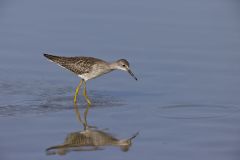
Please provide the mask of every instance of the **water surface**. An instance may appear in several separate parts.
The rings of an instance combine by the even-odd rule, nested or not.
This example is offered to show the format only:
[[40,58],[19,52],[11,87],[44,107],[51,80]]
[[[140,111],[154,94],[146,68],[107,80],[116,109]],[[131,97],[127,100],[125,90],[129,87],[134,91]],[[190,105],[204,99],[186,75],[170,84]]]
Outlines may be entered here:
[[[10,160],[15,159],[124,159],[143,159],[194,160],[211,159],[224,160],[239,159],[240,129],[239,124],[240,118],[240,62],[240,34],[239,11],[240,3],[235,0],[228,1],[210,0],[198,1],[194,0],[132,1],[112,1],[108,0],[98,1],[46,1],[28,0],[22,1],[11,0],[0,2],[0,124],[1,128],[0,137],[0,159]],[[134,139],[131,147],[127,153],[113,147],[107,147],[103,150],[84,152],[70,152],[64,156],[54,155],[48,156],[45,151],[47,147],[62,143],[67,134],[83,130],[82,125],[77,121],[73,105],[73,95],[79,79],[71,73],[49,62],[42,55],[43,51],[66,56],[92,56],[111,61],[122,58],[128,59],[135,74],[139,78],[138,83],[126,73],[118,71],[108,74],[87,83],[89,95],[94,104],[88,113],[88,123],[101,129],[107,128],[108,132],[119,138],[126,138],[139,131],[139,135]],[[87,105],[81,97],[79,103],[79,108],[82,115]]]

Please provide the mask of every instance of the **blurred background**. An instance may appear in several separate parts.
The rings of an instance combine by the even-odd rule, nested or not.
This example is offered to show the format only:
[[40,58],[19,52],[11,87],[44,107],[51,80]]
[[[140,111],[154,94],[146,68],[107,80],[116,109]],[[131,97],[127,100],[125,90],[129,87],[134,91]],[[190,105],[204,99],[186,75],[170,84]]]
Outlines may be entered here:
[[[137,82],[125,72],[116,71],[94,80],[88,82],[89,95],[94,104],[90,110],[88,118],[90,123],[101,128],[107,128],[120,137],[126,137],[140,130],[140,135],[133,140],[133,144],[129,151],[124,153],[114,148],[108,148],[104,151],[90,152],[73,152],[65,156],[72,159],[86,158],[97,159],[167,159],[171,160],[188,159],[239,159],[240,144],[240,129],[239,124],[240,118],[240,73],[240,19],[240,2],[236,0],[144,0],[119,1],[107,0],[94,0],[90,1],[78,0],[65,1],[61,0],[21,0],[0,0],[0,155],[0,159],[54,159],[67,157],[45,156],[45,149],[52,145],[61,144],[68,133],[82,129],[76,120],[72,102],[75,88],[79,82],[79,78],[45,59],[42,54],[46,52],[64,56],[91,56],[103,59],[110,62],[122,58],[127,59],[139,81]],[[80,111],[84,111],[85,103],[80,95]]]

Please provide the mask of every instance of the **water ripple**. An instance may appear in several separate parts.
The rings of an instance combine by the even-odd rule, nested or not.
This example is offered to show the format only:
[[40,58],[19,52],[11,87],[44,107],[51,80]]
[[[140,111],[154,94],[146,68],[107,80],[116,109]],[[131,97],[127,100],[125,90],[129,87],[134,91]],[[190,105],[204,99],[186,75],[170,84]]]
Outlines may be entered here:
[[[51,86],[51,84],[44,84],[36,86],[30,83],[16,83],[8,82],[10,83],[4,82],[6,83],[0,83],[0,88],[3,92],[0,93],[1,98],[0,99],[0,116],[12,116],[20,114],[39,114],[49,112],[54,112],[64,110],[69,110],[73,109],[73,100],[74,88],[67,86],[63,87],[57,86]],[[114,107],[124,105],[122,101],[113,96],[111,96],[102,92],[94,91],[90,91],[89,96],[93,104],[92,108],[96,107]],[[79,95],[79,108],[86,108],[86,103],[82,96],[83,95]]]
[[229,105],[218,105],[198,104],[180,104],[178,105],[172,105],[159,107],[160,111],[158,114],[159,116],[170,119],[199,119],[212,118],[216,118],[228,116],[240,111],[240,107],[239,106]]

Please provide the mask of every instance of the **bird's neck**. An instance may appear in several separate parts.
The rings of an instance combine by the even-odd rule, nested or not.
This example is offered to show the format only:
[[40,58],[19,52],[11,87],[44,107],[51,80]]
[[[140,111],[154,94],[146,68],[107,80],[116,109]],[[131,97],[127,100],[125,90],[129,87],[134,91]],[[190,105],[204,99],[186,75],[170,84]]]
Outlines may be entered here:
[[111,63],[110,62],[110,66],[109,64],[111,70],[115,70],[118,69],[118,64],[115,62]]

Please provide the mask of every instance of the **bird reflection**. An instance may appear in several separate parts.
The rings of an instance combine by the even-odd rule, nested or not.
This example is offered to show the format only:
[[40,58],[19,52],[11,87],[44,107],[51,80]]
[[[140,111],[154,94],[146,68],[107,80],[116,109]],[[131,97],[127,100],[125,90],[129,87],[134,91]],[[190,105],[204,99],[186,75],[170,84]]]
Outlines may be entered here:
[[87,122],[87,117],[89,109],[89,105],[86,109],[84,113],[84,119],[82,120],[76,104],[75,104],[74,108],[77,116],[77,118],[81,123],[82,124],[84,129],[80,131],[69,133],[65,139],[64,143],[60,145],[52,146],[46,149],[47,156],[48,155],[56,154],[60,155],[64,155],[72,151],[92,151],[101,150],[105,149],[106,146],[113,146],[118,147],[124,152],[128,151],[132,144],[132,140],[139,134],[137,133],[136,133],[132,136],[128,138],[124,139],[119,139],[115,137],[111,134],[107,132],[104,130],[97,129],[97,127],[89,126]]

